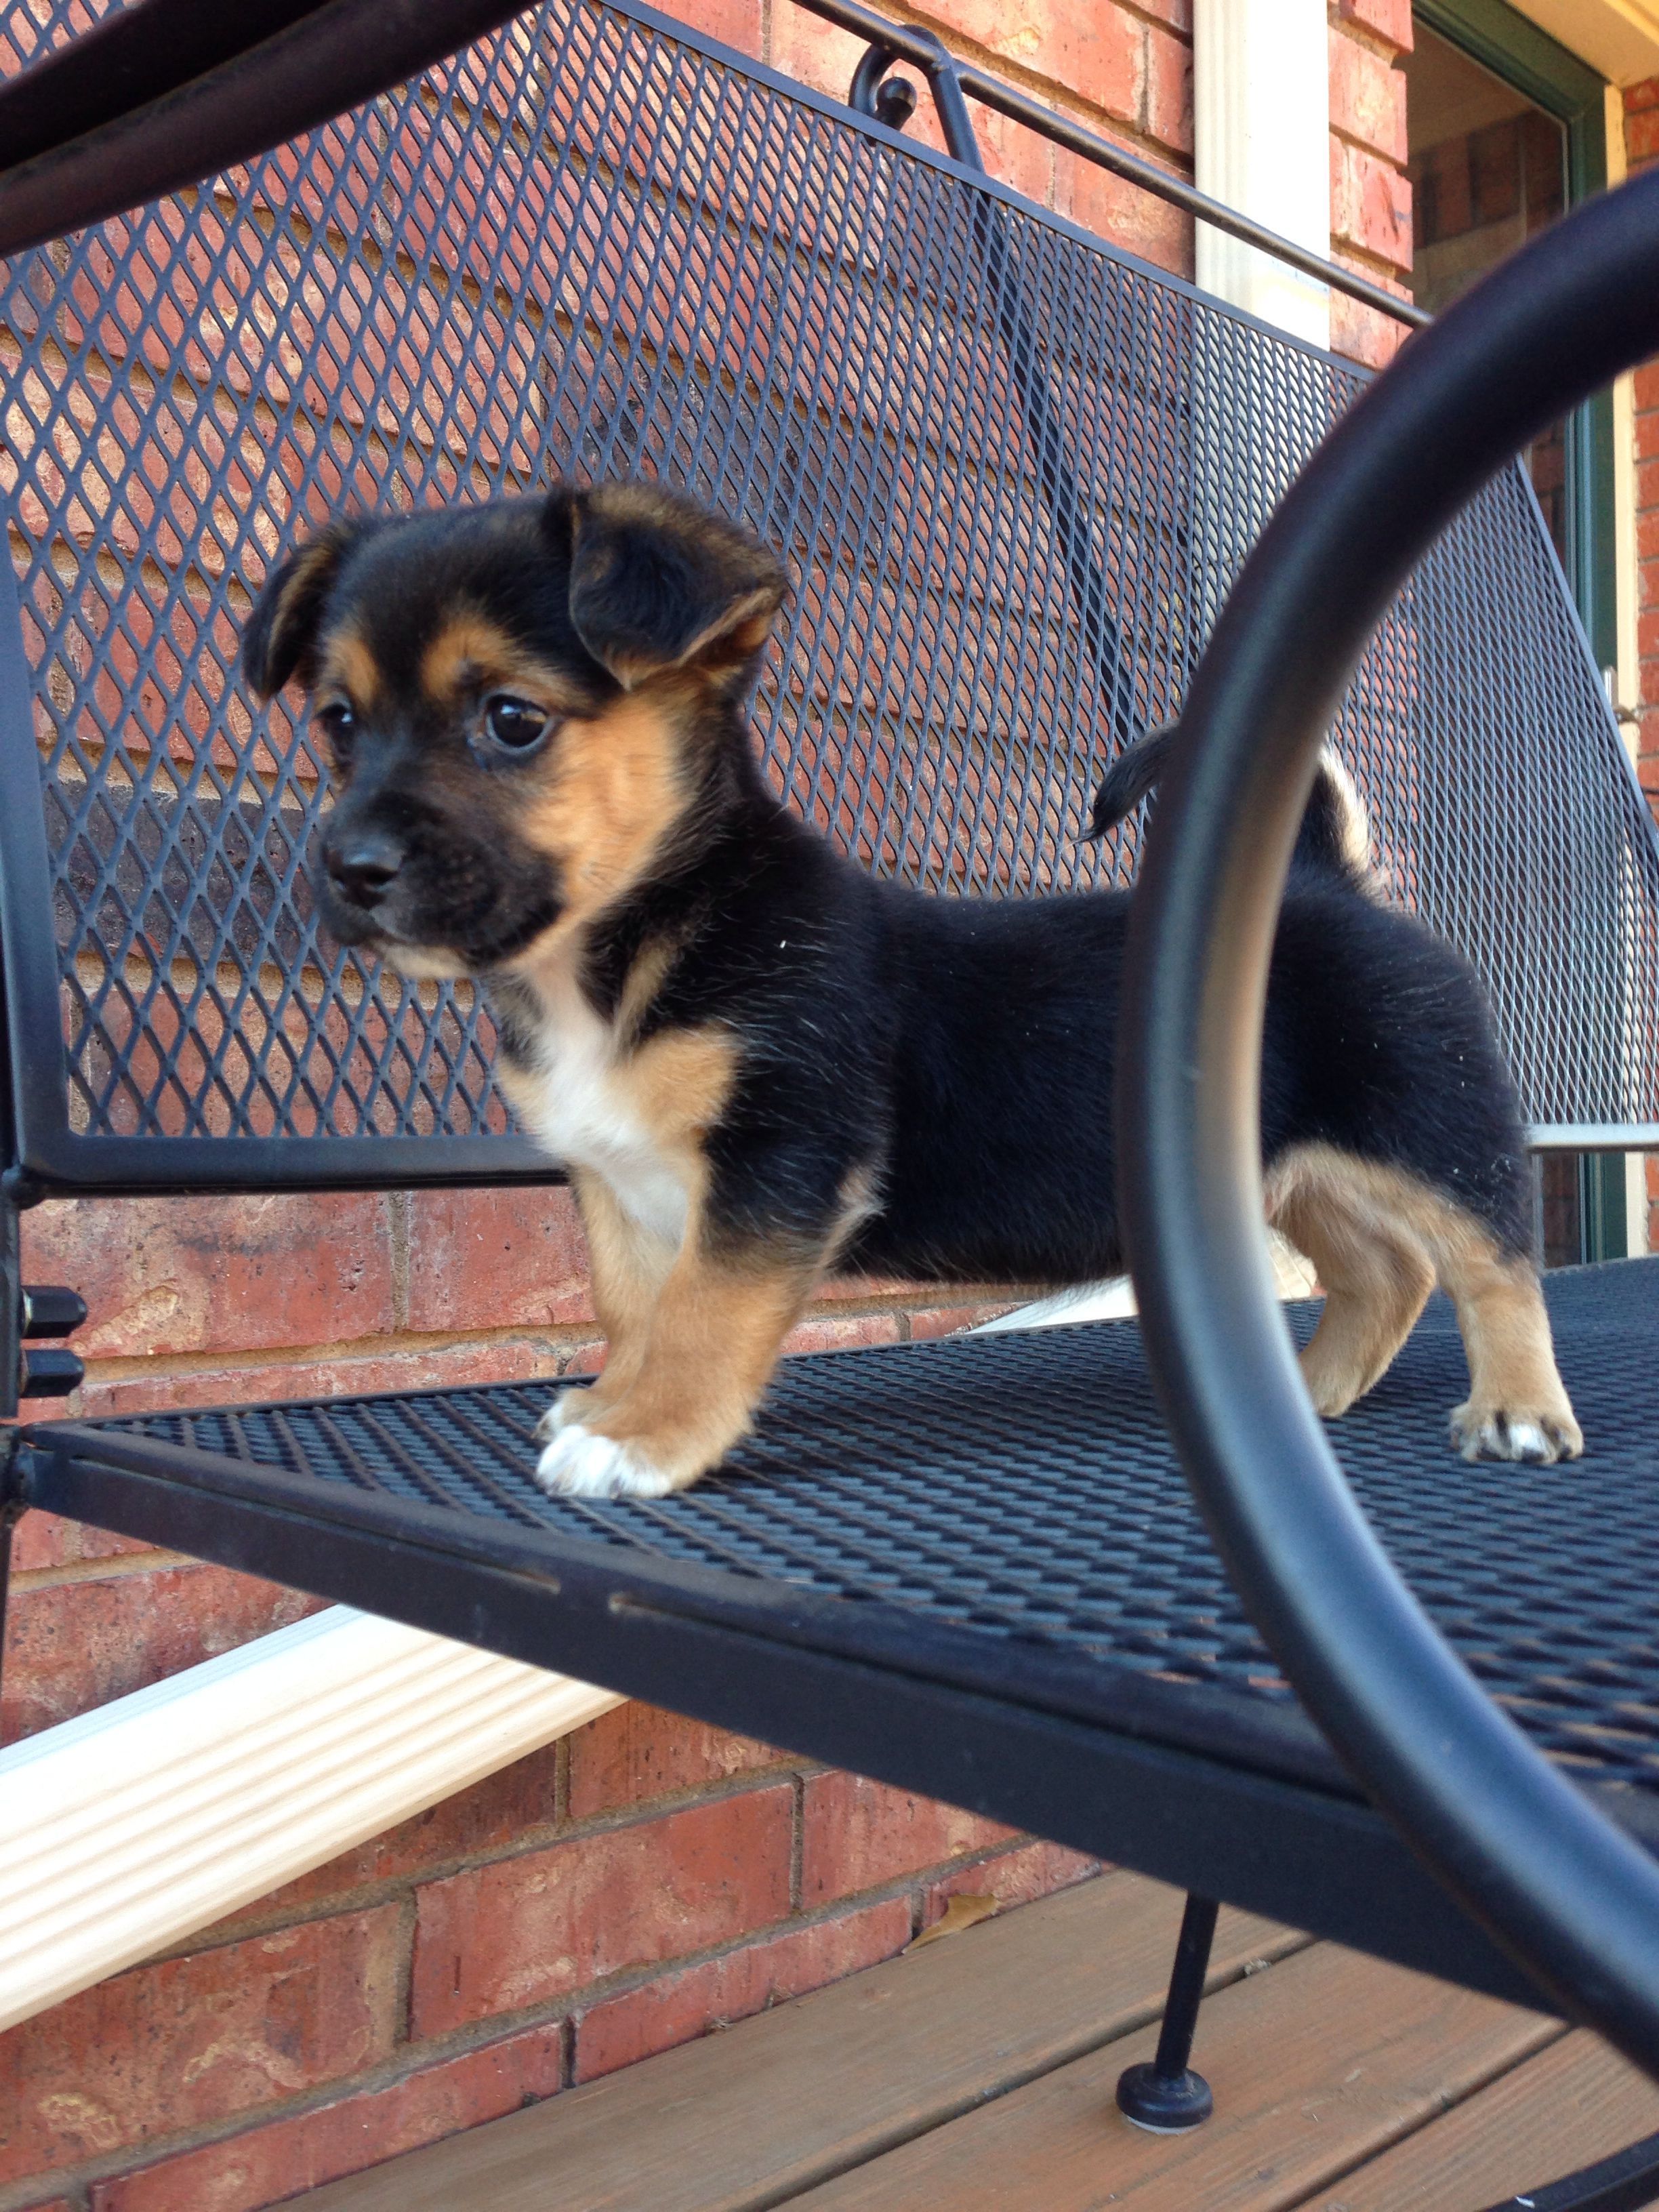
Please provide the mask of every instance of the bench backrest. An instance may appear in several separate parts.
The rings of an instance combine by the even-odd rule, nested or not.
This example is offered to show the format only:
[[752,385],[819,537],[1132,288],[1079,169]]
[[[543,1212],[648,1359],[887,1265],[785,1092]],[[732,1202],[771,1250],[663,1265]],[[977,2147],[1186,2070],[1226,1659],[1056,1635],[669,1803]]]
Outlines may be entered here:
[[[17,1155],[43,1188],[273,1188],[546,1174],[493,1087],[489,1015],[470,988],[408,985],[331,945],[319,931],[306,870],[328,775],[294,701],[253,712],[234,666],[241,622],[272,562],[340,508],[471,499],[568,477],[663,476],[742,517],[787,553],[797,586],[755,700],[756,728],[778,788],[872,866],[939,890],[1012,893],[1127,879],[1138,832],[1080,842],[1094,783],[1120,745],[1175,711],[1231,576],[1292,474],[1364,380],[1353,367],[1274,333],[896,133],[638,9],[555,0],[414,81],[252,166],[0,267],[1,481],[19,605],[0,604],[0,852]],[[1544,1133],[1659,1131],[1659,865],[1653,833],[1528,487],[1517,466],[1483,494],[1407,587],[1358,677],[1339,726],[1398,896],[1467,949],[1486,976],[1532,1121]]]

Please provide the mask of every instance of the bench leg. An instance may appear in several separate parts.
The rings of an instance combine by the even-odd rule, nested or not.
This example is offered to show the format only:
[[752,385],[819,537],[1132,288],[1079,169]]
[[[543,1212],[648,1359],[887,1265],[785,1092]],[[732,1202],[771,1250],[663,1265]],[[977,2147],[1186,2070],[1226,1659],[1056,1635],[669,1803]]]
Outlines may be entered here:
[[[3,1674],[6,1644],[7,1602],[12,1542],[12,1532],[22,1510],[21,1504],[8,1499],[0,1486],[0,1687],[3,1687]],[[0,1454],[8,1453],[11,1449],[9,1439],[0,1437]],[[0,1485],[3,1485],[7,1469],[0,1465]]]
[[1659,2134],[1630,2145],[1624,2150],[1548,2185],[1504,2200],[1502,2205],[1488,2208],[1491,2212],[1632,2212],[1659,2202]]
[[1152,2062],[1129,2067],[1120,2077],[1115,2093],[1118,2107],[1133,2124],[1156,2133],[1181,2133],[1200,2125],[1213,2111],[1210,2085],[1188,2065],[1218,1914],[1217,1903],[1194,1895],[1188,1895],[1176,1947],[1157,2052]]

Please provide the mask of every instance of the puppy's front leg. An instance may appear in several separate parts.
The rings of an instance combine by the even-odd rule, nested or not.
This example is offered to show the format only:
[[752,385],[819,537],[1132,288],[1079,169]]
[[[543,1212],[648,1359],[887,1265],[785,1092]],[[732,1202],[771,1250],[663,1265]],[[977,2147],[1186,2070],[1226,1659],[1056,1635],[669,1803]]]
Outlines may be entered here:
[[573,1422],[592,1425],[604,1409],[623,1397],[640,1371],[649,1340],[651,1317],[674,1264],[676,1245],[647,1229],[622,1206],[605,1179],[589,1170],[572,1169],[571,1178],[588,1245],[595,1311],[607,1338],[607,1362],[599,1378],[586,1389],[562,1389],[536,1426],[535,1437],[544,1443]]
[[819,1267],[804,1263],[798,1248],[779,1252],[757,1243],[714,1250],[694,1228],[662,1287],[630,1387],[591,1412],[577,1400],[573,1413],[543,1453],[536,1475],[540,1486],[555,1495],[659,1497],[686,1486],[717,1463],[747,1431],[786,1334],[809,1298]]

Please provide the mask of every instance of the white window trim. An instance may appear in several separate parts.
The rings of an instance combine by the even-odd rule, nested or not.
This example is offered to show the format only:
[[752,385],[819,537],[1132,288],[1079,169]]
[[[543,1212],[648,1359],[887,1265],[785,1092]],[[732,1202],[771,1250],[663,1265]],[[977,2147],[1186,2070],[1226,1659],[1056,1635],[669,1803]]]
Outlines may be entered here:
[[189,1936],[625,1701],[580,1681],[337,1607],[0,1751],[0,2030],[11,2026]]
[[[1327,259],[1330,254],[1329,47],[1326,0],[1195,0],[1194,13],[1194,135],[1195,182],[1199,189]],[[1196,227],[1196,277],[1200,288],[1307,341],[1329,346],[1330,312],[1328,288],[1200,222]]]

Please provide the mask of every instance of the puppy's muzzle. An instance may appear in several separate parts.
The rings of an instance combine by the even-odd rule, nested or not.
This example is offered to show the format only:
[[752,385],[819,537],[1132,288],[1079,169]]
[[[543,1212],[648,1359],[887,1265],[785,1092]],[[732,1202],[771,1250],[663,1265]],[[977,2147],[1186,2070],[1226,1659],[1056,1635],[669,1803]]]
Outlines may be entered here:
[[382,901],[402,871],[404,855],[398,840],[382,831],[362,830],[325,842],[323,857],[329,878],[337,895],[350,906],[371,913]]

